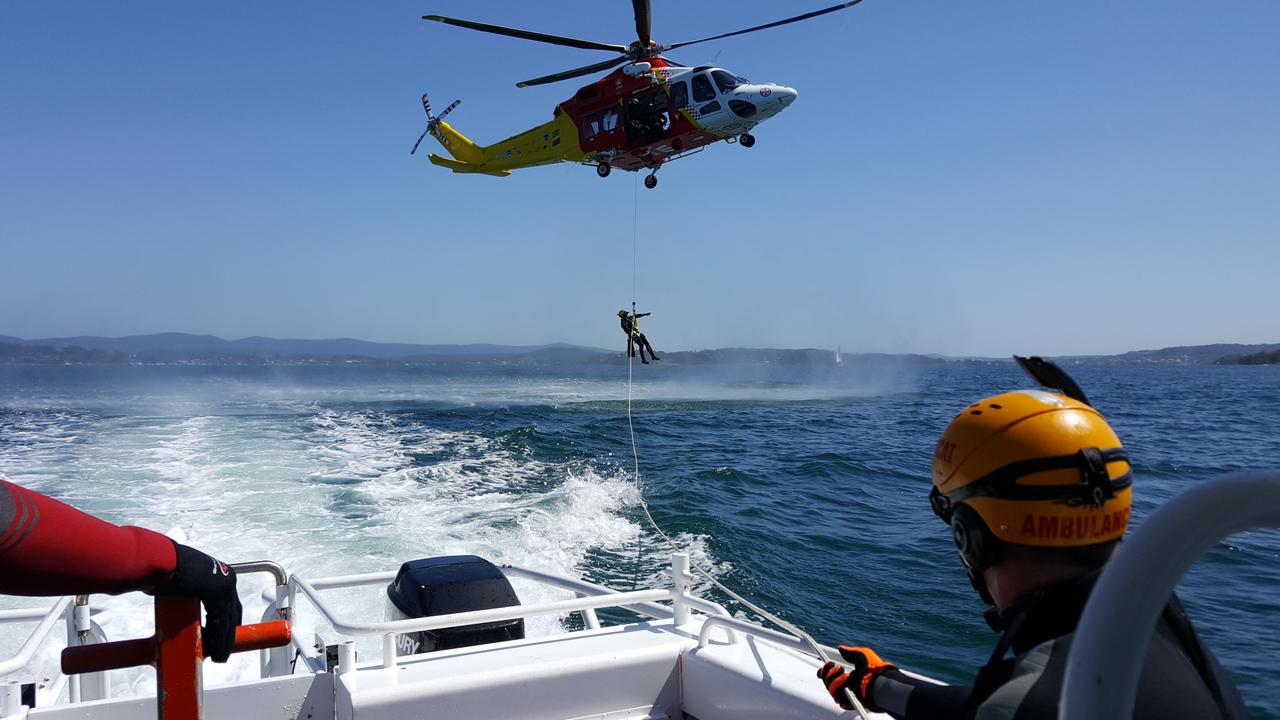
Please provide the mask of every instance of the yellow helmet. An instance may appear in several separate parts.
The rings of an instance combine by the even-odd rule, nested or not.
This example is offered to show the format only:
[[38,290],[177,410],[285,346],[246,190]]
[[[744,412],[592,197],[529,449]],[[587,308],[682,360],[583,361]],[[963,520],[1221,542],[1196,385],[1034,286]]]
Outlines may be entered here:
[[618,316],[621,317],[626,317],[628,314],[626,310],[619,310],[618,312]]
[[1089,405],[1061,394],[1039,390],[1025,390],[988,397],[959,412],[943,433],[934,452],[930,500],[935,513],[950,525],[965,565],[978,572],[995,562],[1001,544],[1041,548],[1080,548],[1112,542],[1122,537],[1128,524],[1132,498],[1130,466],[1123,445],[1101,414]]

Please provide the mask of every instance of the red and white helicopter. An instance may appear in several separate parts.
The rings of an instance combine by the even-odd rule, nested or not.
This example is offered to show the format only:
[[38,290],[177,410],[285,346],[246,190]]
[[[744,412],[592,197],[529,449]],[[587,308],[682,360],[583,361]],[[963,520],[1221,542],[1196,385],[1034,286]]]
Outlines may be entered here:
[[619,53],[617,58],[517,83],[518,88],[546,84],[618,68],[599,80],[585,86],[555,108],[551,121],[486,147],[477,145],[442,119],[460,103],[456,101],[435,117],[425,93],[422,98],[429,124],[410,153],[415,152],[428,133],[438,140],[451,157],[430,154],[429,161],[457,172],[505,176],[516,169],[561,162],[595,165],[599,177],[607,177],[614,166],[628,171],[650,170],[644,181],[648,189],[657,186],[656,171],[667,162],[698,151],[720,139],[750,147],[756,142],[750,130],[787,107],[798,97],[795,89],[781,85],[753,83],[724,69],[709,66],[685,67],[662,56],[666,51],[781,26],[831,13],[859,4],[863,0],[854,0],[778,21],[691,41],[662,45],[650,39],[650,0],[632,0],[638,40],[627,45],[609,44],[434,15],[422,19],[475,30],[570,47]]

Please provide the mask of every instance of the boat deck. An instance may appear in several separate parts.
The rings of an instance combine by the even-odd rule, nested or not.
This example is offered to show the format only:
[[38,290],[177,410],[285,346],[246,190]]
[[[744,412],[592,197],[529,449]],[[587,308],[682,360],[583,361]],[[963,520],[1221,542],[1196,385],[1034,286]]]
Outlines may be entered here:
[[[283,720],[502,719],[559,720],[766,720],[857,717],[836,707],[815,675],[820,662],[800,640],[730,617],[724,608],[691,594],[686,558],[677,555],[672,566],[673,587],[622,592],[521,568],[503,567],[504,574],[571,590],[575,599],[391,621],[341,617],[321,596],[328,590],[385,584],[394,573],[387,572],[305,580],[268,563],[243,564],[237,570],[273,572],[279,583],[263,595],[269,601],[264,619],[289,618],[304,597],[328,624],[324,641],[310,648],[294,635],[287,646],[261,651],[262,679],[209,687],[203,694],[203,717],[212,720],[278,719]],[[0,709],[1,720],[111,720],[155,716],[155,698],[108,698],[104,673],[64,677],[42,683],[35,709],[16,702],[21,672],[5,677],[0,666]],[[519,617],[577,614],[583,630],[412,655],[398,655],[396,639],[404,633]],[[58,617],[66,617],[69,638],[76,638],[72,622],[88,627],[87,598],[59,601],[32,637],[42,643]],[[602,627],[594,610],[619,607],[642,617],[636,622]],[[355,639],[381,638],[381,650],[357,656]],[[73,644],[106,640],[82,635]]]

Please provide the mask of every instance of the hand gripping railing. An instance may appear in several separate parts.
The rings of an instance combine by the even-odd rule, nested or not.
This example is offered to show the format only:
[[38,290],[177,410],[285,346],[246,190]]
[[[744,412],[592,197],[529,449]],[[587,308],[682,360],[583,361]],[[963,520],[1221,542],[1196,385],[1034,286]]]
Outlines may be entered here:
[[1280,471],[1227,476],[1205,482],[1171,500],[1151,515],[1121,546],[1096,584],[1086,605],[1069,654],[1060,703],[1060,716],[1066,720],[1129,718],[1133,713],[1138,681],[1156,621],[1178,581],[1197,560],[1221,540],[1242,530],[1280,526]]
[[[202,657],[199,601],[193,598],[173,596],[162,596],[155,599],[155,633],[154,637],[67,648],[62,653],[62,672],[69,674],[86,673],[144,665],[155,665],[158,677],[158,717],[162,720],[198,720],[201,716],[202,678],[201,667]],[[291,627],[286,619],[236,627],[233,652],[257,650],[288,644],[291,639]]]

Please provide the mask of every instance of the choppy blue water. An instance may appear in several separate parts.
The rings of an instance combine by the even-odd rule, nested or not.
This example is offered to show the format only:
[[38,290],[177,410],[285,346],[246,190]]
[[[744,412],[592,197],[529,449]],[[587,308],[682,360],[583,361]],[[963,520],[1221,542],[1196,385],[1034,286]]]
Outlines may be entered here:
[[[926,504],[930,456],[937,434],[955,412],[978,397],[1030,384],[1012,364],[956,364],[861,371],[855,368],[713,368],[658,364],[637,369],[635,408],[642,483],[632,473],[625,412],[627,366],[622,364],[549,371],[511,366],[407,367],[0,367],[0,475],[112,519],[172,531],[228,560],[269,557],[310,576],[391,568],[411,557],[466,552],[627,587],[657,576],[666,550],[643,524],[637,499],[642,492],[661,525],[715,568],[721,580],[810,630],[823,641],[868,644],[901,665],[952,681],[967,681],[994,644],[947,535]],[[1111,366],[1083,364],[1070,369],[1117,429],[1135,461],[1137,522],[1179,491],[1222,472],[1280,466],[1280,367]],[[1194,569],[1179,589],[1200,632],[1234,675],[1258,716],[1280,717],[1280,687],[1269,659],[1280,647],[1276,592],[1280,585],[1280,533],[1262,530],[1231,538]],[[133,599],[112,599],[116,638],[134,632]],[[149,680],[133,677],[120,681],[145,692]]]

